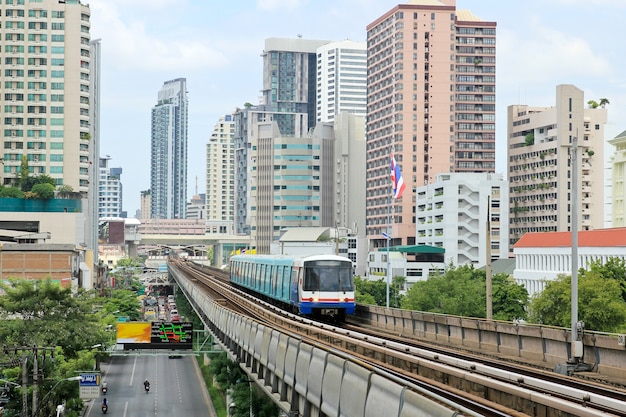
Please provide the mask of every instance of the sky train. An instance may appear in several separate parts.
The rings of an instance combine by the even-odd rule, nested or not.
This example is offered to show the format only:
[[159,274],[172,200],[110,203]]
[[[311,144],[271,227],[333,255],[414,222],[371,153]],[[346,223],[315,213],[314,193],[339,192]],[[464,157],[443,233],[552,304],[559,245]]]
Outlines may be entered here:
[[294,256],[280,255],[235,255],[230,258],[230,278],[231,282],[272,300],[281,307],[304,316],[310,316],[314,318],[331,318],[340,322],[344,321],[346,316],[354,314],[355,306],[355,292],[352,263],[348,258],[332,255]]

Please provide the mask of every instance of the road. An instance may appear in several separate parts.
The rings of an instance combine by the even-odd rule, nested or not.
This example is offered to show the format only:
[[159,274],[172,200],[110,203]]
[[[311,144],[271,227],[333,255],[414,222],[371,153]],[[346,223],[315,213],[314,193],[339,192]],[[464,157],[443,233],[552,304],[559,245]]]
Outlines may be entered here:
[[[135,356],[113,356],[109,363],[103,364],[104,380],[108,385],[108,392],[106,396],[109,407],[107,413],[118,417],[169,417],[175,415],[208,416],[216,417],[194,356],[185,356],[177,358],[169,358],[165,355],[150,355],[146,354]],[[90,417],[101,416],[102,412],[100,407],[102,400],[102,393],[100,399],[89,401],[85,416]],[[150,383],[150,391],[146,394],[143,383],[146,378]]]

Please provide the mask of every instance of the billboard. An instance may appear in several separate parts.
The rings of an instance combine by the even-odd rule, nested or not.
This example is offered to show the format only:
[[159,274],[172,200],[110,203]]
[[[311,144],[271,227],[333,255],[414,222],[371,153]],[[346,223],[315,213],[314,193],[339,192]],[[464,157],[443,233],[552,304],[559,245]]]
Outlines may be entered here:
[[193,326],[191,322],[171,322],[158,321],[154,322],[137,322],[117,323],[117,332],[116,343],[124,346],[124,350],[135,349],[174,349],[179,350],[192,349]]

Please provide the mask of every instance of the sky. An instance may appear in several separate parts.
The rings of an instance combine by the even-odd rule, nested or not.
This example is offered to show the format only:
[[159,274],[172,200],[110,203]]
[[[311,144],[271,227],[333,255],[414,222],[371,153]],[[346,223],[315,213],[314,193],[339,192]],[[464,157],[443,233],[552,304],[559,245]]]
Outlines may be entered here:
[[[187,79],[189,107],[188,178],[188,198],[205,191],[206,176],[205,167],[206,144],[220,116],[231,113],[246,102],[258,104],[262,86],[262,53],[266,38],[297,38],[337,41],[347,39],[364,42],[368,24],[403,1],[387,0],[84,0],[91,8],[91,39],[101,39],[101,128],[100,157],[110,156],[109,167],[122,167],[123,209],[133,218],[140,205],[140,191],[150,189],[150,111],[156,105],[158,91],[166,81],[181,77]],[[457,9],[468,10],[483,20],[497,22],[496,113],[496,172],[506,173],[506,114],[508,105],[551,106],[555,104],[556,85],[573,84],[585,92],[585,100],[605,98],[609,100],[605,139],[610,140],[626,129],[626,52],[618,34],[626,12],[626,0],[456,0]],[[607,144],[605,152],[612,152],[613,147]]]

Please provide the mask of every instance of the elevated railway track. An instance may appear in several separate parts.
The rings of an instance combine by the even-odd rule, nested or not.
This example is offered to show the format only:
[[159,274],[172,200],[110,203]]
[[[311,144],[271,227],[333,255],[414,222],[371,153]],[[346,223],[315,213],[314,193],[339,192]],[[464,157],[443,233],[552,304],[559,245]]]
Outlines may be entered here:
[[[304,341],[314,349],[323,351],[366,369],[378,378],[383,378],[462,415],[567,416],[597,416],[626,415],[626,391],[623,387],[585,380],[489,356],[446,348],[421,341],[391,335],[388,329],[354,323],[342,327],[308,320],[283,311],[229,285],[227,274],[222,270],[177,261],[170,264],[180,279],[186,279],[202,290],[215,303],[251,319],[274,332]],[[249,365],[253,362],[242,349],[230,345],[242,363]],[[277,388],[269,387],[270,394]],[[266,381],[272,378],[260,378]]]

